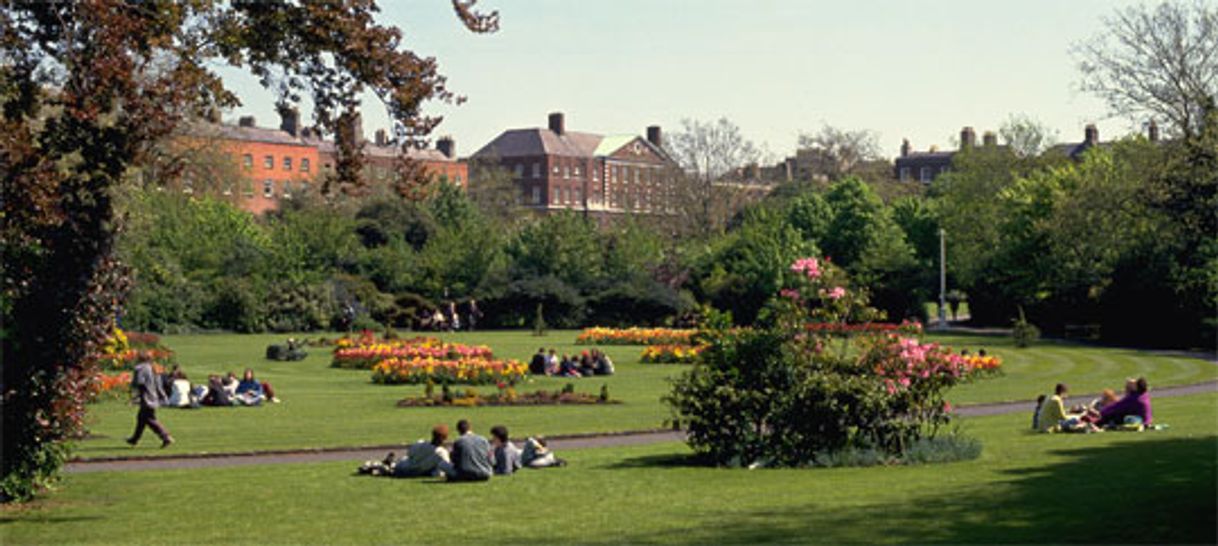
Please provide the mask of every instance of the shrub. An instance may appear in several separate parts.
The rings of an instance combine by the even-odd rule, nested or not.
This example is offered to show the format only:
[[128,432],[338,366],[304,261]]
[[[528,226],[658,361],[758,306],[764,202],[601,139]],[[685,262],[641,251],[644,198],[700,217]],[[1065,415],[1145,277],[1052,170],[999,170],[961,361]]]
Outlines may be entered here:
[[1026,320],[1022,307],[1019,310],[1019,318],[1014,321],[1012,332],[1014,343],[1017,348],[1027,348],[1040,337],[1040,331],[1036,326]]
[[817,456],[851,460],[855,463],[895,459],[906,456],[919,441],[932,438],[952,419],[943,396],[952,386],[997,371],[996,362],[969,360],[935,344],[925,344],[910,335],[865,329],[850,338],[807,327],[808,323],[864,323],[878,316],[861,291],[851,289],[841,269],[814,259],[800,259],[792,266],[788,288],[767,304],[755,328],[712,329],[699,336],[707,344],[699,363],[673,381],[672,391],[665,397],[677,421],[687,425],[688,442],[695,452],[720,465],[802,466],[817,463]]

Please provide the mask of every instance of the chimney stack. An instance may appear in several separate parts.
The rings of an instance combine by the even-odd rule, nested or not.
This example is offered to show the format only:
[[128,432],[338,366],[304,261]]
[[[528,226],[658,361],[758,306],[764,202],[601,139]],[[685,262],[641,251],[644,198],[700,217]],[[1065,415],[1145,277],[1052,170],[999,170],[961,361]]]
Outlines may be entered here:
[[647,127],[646,132],[646,139],[653,145],[658,148],[662,148],[662,136],[661,127],[657,125]]
[[282,106],[278,109],[281,120],[280,129],[294,137],[299,136],[300,132],[300,115],[298,109],[292,107]]
[[254,116],[241,116],[238,121],[239,127],[252,128],[256,126],[256,120]]
[[793,180],[796,175],[798,171],[797,164],[797,158],[793,157],[788,157],[784,162],[786,179],[788,182]]
[[450,136],[444,136],[437,140],[436,145],[436,149],[446,157],[452,160],[455,156],[455,140]]
[[385,129],[377,129],[375,133],[375,142],[377,146],[388,146],[388,141],[387,134]]
[[962,150],[974,147],[976,143],[976,137],[974,129],[970,126],[967,126],[962,128],[960,135],[960,149]]
[[1148,139],[1152,142],[1159,142],[1159,129],[1156,122],[1153,119],[1149,121],[1147,129],[1148,131]]
[[1088,124],[1085,128],[1085,144],[1089,146],[1094,146],[1098,144],[1099,140],[1098,131],[1097,127],[1093,124]]
[[362,119],[359,111],[349,111],[340,115],[338,122],[338,130],[353,143],[357,144],[363,141],[364,137],[362,129]]
[[910,155],[912,148],[909,140],[904,138],[900,149],[900,153],[901,157],[906,157]]
[[992,131],[986,131],[983,135],[983,145],[986,147],[993,147],[997,146],[997,135]]
[[550,130],[559,135],[564,134],[565,130],[564,114],[560,112],[557,112],[549,114],[549,120],[548,125]]

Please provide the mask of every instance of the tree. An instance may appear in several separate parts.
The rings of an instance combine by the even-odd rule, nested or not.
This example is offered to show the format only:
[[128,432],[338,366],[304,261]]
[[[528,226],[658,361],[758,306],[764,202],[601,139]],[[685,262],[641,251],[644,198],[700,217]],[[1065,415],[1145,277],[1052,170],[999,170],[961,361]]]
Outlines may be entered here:
[[1011,114],[999,129],[998,135],[1017,157],[1031,157],[1038,156],[1056,143],[1057,135],[1056,131],[1025,114]]
[[1218,8],[1210,2],[1163,1],[1159,6],[1134,5],[1118,11],[1105,21],[1105,31],[1087,41],[1076,44],[1074,50],[1082,76],[1082,89],[1096,94],[1106,102],[1114,114],[1136,118],[1148,115],[1168,120],[1170,132],[1186,137],[1195,133],[1204,122],[1203,103],[1218,99]]
[[469,164],[469,180],[468,189],[469,197],[485,215],[504,225],[509,224],[519,217],[521,210],[520,206],[521,191],[512,172],[502,167],[497,160],[483,158],[471,160]]
[[876,132],[868,130],[847,130],[824,124],[817,133],[801,133],[798,138],[798,145],[796,156],[801,169],[806,170],[813,176],[822,176],[831,181],[837,180],[848,174],[852,174],[863,163],[880,159],[880,149]]
[[673,208],[684,226],[700,226],[703,234],[718,228],[731,215],[733,204],[738,202],[739,192],[729,185],[716,186],[716,182],[731,172],[756,162],[759,156],[757,148],[742,133],[738,126],[725,117],[716,121],[682,120],[682,128],[666,139],[666,150],[677,162],[684,172],[673,184]]
[[[372,90],[385,104],[398,134],[408,141],[424,138],[440,119],[422,115],[419,108],[427,100],[455,101],[434,61],[402,48],[402,31],[375,23],[378,7],[369,0],[343,0],[324,4],[275,2],[123,2],[116,0],[88,0],[79,2],[6,2],[0,10],[0,163],[5,220],[0,229],[4,268],[1,305],[3,313],[3,445],[0,449],[0,500],[26,499],[54,478],[68,453],[63,441],[81,433],[86,387],[92,376],[88,357],[107,334],[127,285],[125,267],[114,258],[114,243],[120,220],[115,214],[113,194],[132,172],[147,163],[150,151],[188,116],[202,116],[238,102],[212,68],[221,62],[248,69],[289,104],[310,97],[319,127],[334,132],[338,115],[350,111],[362,90]],[[497,15],[472,12],[472,1],[454,0],[453,5],[466,25],[477,31],[495,30]]]

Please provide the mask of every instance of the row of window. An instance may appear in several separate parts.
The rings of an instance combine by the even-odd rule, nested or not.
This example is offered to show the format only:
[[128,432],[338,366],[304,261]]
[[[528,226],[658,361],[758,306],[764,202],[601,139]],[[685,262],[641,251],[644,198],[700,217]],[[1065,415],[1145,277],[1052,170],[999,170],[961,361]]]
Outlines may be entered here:
[[[945,166],[938,168],[937,173],[934,167],[927,166],[919,167],[919,180],[924,183],[929,183],[932,181],[936,174],[941,174],[948,171],[948,167]],[[910,181],[911,167],[901,167],[899,175],[899,179],[902,181]]]
[[[629,181],[632,176],[635,183],[642,182],[644,171],[651,171],[652,169],[611,165],[607,173],[611,181]],[[582,178],[583,174],[581,166],[568,164],[560,165],[556,163],[552,166],[551,173],[556,176],[561,175],[563,179]],[[525,177],[525,163],[518,163],[513,166],[513,171],[516,178],[521,179]],[[530,172],[532,178],[541,178],[541,162],[532,162]],[[592,169],[592,178],[595,182],[600,180],[598,169]]]
[[[275,167],[275,159],[273,155],[265,155],[263,159],[263,168],[267,170],[273,170]],[[298,165],[300,172],[311,172],[310,158],[300,158]],[[289,156],[282,156],[282,170],[291,172],[293,169],[293,158]],[[252,169],[254,164],[254,159],[252,154],[243,154],[243,167],[247,169]]]

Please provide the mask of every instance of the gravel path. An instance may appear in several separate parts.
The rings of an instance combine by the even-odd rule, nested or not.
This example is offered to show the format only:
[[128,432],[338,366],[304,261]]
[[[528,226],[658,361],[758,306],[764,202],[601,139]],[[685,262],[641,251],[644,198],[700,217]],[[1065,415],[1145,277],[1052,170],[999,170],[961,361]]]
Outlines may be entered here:
[[[251,465],[371,460],[384,458],[387,452],[403,453],[405,445],[386,445],[365,447],[304,450],[267,451],[243,453],[173,455],[161,457],[112,458],[95,458],[71,462],[65,467],[68,473],[231,467]],[[662,430],[649,430],[611,434],[593,434],[550,437],[549,446],[557,452],[570,449],[630,446],[682,440],[683,435],[680,431]],[[1011,402],[960,406],[955,409],[956,414],[962,416],[985,416],[1026,412],[1030,415],[1034,401]],[[1171,397],[1214,392],[1218,392],[1218,380],[1188,385],[1158,388],[1152,391],[1155,398]],[[1087,403],[1098,394],[1070,397],[1066,405]]]

